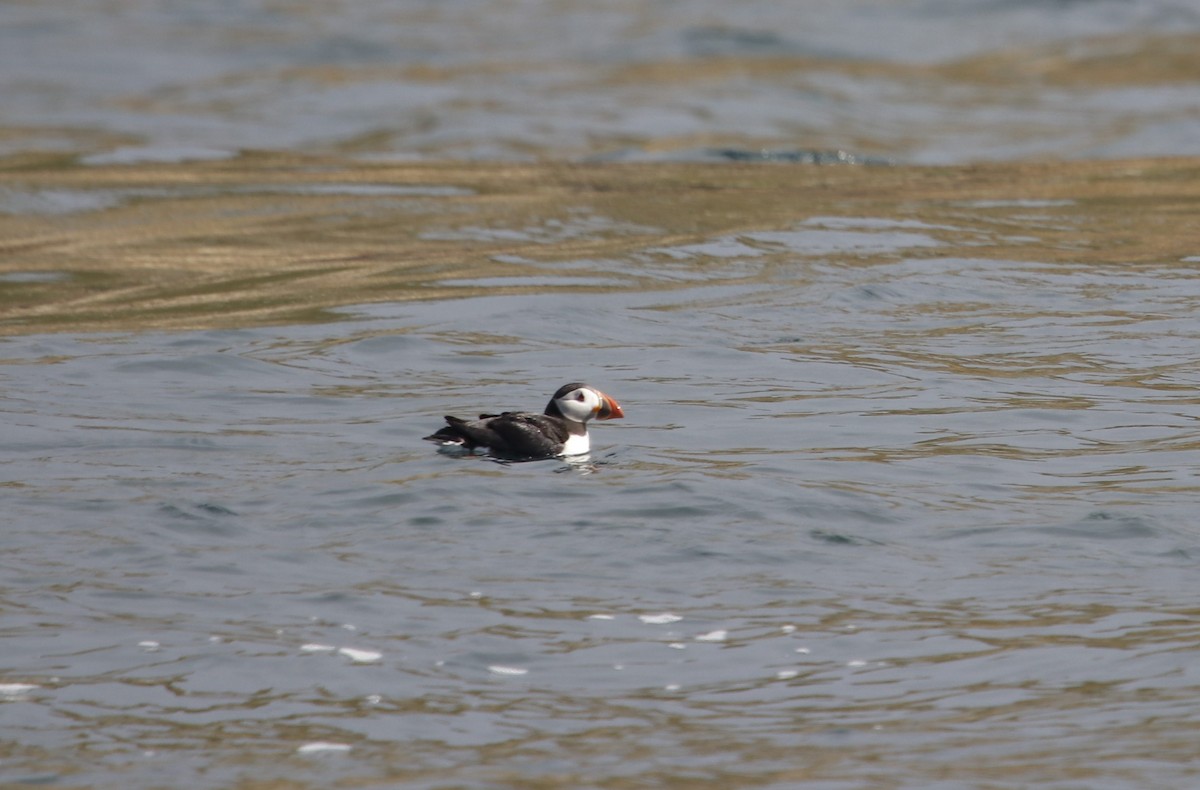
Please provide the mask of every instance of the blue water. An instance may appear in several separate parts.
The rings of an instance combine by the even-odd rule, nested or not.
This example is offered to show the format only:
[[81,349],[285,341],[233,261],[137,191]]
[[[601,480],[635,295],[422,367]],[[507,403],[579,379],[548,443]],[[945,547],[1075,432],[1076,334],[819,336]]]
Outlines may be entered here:
[[254,0],[199,4],[148,0],[116,0],[100,6],[79,0],[0,5],[0,91],[5,107],[0,151],[59,150],[117,163],[223,157],[244,149],[321,151],[390,158],[575,159],[696,158],[708,150],[830,152],[902,162],[957,163],[982,159],[1196,155],[1200,91],[1195,80],[1200,5],[1174,0],[1027,3],[1023,0],[838,0],[644,3],[571,1],[552,4],[483,0],[447,2],[266,3]]
[[[1,266],[0,398],[0,786],[68,788],[924,788],[1171,789],[1196,786],[1198,480],[1197,251],[1188,250],[1191,162],[1117,163],[1091,181],[1044,166],[1047,199],[1014,188],[1000,201],[955,195],[955,183],[1031,184],[1026,160],[1197,155],[1199,9],[1194,2],[590,2],[214,3],[66,1],[0,4],[0,219],[11,234]],[[585,380],[620,400],[627,418],[595,426],[588,458],[517,463],[444,454],[422,439],[448,415],[540,407],[562,382]],[[485,188],[377,183],[379,160],[619,161],[665,201],[713,190],[685,205],[730,217],[719,234],[605,214],[602,179],[550,172],[543,188],[567,202],[556,214],[523,176],[489,170]],[[748,161],[771,168],[943,163],[906,205],[890,191],[869,216],[870,188],[798,177],[791,216],[745,174]],[[308,262],[315,292],[337,276],[376,277],[397,299],[301,318],[294,262]],[[643,161],[727,163],[730,183],[711,170],[638,171]],[[243,314],[255,327],[164,332],[138,322],[226,326]],[[439,258],[413,263],[411,233]],[[976,160],[1011,162],[980,177]],[[193,162],[163,175],[155,162]]]
[[[1188,268],[1135,273],[949,258],[865,266],[810,263],[800,258],[771,288],[706,282],[673,293],[506,296],[352,309],[341,323],[226,332],[9,338],[4,342],[5,656],[5,704],[5,781],[71,786],[233,786],[250,778],[321,787],[342,779],[417,787],[688,785],[713,786],[969,786],[980,760],[999,767],[993,786],[1092,786],[1183,786],[1191,775],[1190,739],[1169,740],[1194,728],[1194,645],[1196,376],[1186,333],[1199,292]],[[512,464],[443,455],[421,440],[448,413],[540,406],[559,382],[584,378],[621,400],[628,418],[595,426],[589,458]]]

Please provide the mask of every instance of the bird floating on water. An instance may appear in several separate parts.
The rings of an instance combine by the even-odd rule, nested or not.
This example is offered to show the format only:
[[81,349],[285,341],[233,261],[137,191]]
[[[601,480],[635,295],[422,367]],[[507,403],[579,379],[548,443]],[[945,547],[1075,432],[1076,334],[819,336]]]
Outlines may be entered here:
[[590,452],[590,444],[587,427],[591,420],[606,420],[624,418],[624,413],[619,403],[599,390],[585,384],[576,382],[563,385],[554,393],[543,413],[521,412],[504,412],[497,414],[481,414],[477,420],[467,420],[453,416],[445,415],[446,425],[425,438],[446,447],[457,446],[471,452],[485,447],[493,456],[523,460],[580,455]]

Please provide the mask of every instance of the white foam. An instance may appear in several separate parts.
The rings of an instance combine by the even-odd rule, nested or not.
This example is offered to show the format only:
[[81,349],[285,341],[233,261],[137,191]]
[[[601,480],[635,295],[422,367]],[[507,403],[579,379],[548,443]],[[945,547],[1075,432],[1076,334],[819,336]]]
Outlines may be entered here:
[[343,647],[338,649],[338,653],[349,658],[356,663],[371,663],[380,661],[382,657],[382,653],[374,651]]
[[304,652],[313,653],[326,653],[336,651],[336,646],[317,643],[306,643],[308,644],[301,645],[299,649]]
[[519,676],[527,674],[529,670],[525,668],[497,665],[491,665],[486,668],[494,674],[512,676]]
[[663,613],[654,615],[639,615],[638,619],[647,624],[670,624],[682,620],[682,617],[671,613]]
[[329,742],[322,742],[321,741],[304,744],[297,748],[297,753],[304,754],[308,754],[324,752],[337,752],[342,753],[349,752],[353,747],[348,744]]
[[0,686],[0,696],[9,697],[17,697],[39,688],[37,684],[21,683],[2,683]]
[[728,635],[728,630],[719,629],[693,637],[696,641],[707,642],[722,642],[726,640]]

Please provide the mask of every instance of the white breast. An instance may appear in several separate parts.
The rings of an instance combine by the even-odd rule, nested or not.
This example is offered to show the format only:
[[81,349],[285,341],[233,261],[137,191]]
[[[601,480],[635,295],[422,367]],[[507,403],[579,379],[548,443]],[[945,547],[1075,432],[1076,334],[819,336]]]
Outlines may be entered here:
[[585,434],[583,435],[570,435],[564,444],[561,454],[569,456],[585,454],[589,452],[590,448],[589,436]]

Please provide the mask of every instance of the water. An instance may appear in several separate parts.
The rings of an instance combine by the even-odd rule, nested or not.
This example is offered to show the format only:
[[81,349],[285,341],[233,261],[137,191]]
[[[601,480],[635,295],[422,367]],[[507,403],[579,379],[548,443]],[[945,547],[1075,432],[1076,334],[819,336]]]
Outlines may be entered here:
[[1,151],[57,150],[83,154],[98,162],[171,161],[225,156],[242,149],[323,151],[378,157],[529,160],[696,158],[709,148],[837,151],[906,162],[951,163],[983,159],[1197,155],[1199,5],[1192,0],[1163,0],[1030,3],[1025,0],[838,0],[644,3],[639,0],[536,2],[477,0],[339,3],[317,0],[282,4],[251,0],[197,4],[159,0],[58,0],[0,5]]
[[[400,788],[1178,788],[1196,785],[1198,411],[1196,173],[1196,7],[1186,2],[519,3],[114,3],[43,2],[0,6],[0,503],[0,783],[6,787]],[[595,425],[588,458],[517,463],[442,454],[421,439],[450,414],[540,407],[561,383],[584,379],[620,400],[627,419]]]
[[[772,229],[686,238],[650,232],[636,255],[540,266],[547,283],[483,271],[475,284],[453,265],[431,276],[459,284],[460,296],[342,308],[334,321],[253,328],[12,335],[3,342],[5,552],[4,775],[6,783],[60,786],[327,786],[340,782],[423,787],[815,786],[1180,787],[1194,780],[1196,605],[1197,374],[1193,351],[1200,283],[1189,261],[1121,265],[990,257],[1016,216],[1030,234],[1010,243],[1049,254],[1062,227],[1087,246],[1111,221],[1073,202],[970,199],[942,206],[938,219],[821,215]],[[596,426],[588,459],[511,464],[442,455],[421,439],[448,413],[540,406],[559,384],[579,377],[605,389],[624,404],[628,419]],[[535,240],[547,255],[575,253],[582,236],[595,248],[622,222],[592,220]],[[460,205],[437,216],[460,227],[445,244],[474,244],[479,220]],[[1150,229],[1122,253],[1132,259],[1164,242]],[[600,270],[617,285],[569,285]],[[66,289],[71,281],[18,281],[12,286]],[[424,200],[475,201],[469,188]],[[532,234],[520,217],[499,239]]]

